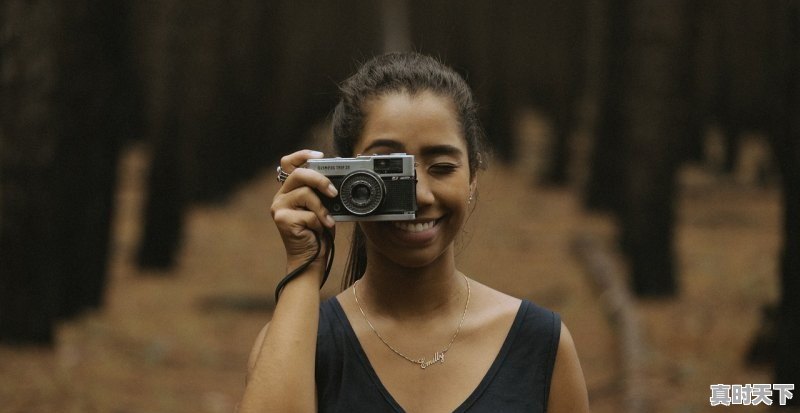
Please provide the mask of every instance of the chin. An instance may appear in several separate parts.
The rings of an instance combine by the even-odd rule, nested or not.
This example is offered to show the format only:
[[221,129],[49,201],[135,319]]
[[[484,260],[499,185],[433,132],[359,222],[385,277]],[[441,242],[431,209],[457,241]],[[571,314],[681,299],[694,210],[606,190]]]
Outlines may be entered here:
[[447,249],[436,252],[430,251],[414,251],[393,253],[389,251],[381,251],[378,253],[399,267],[410,269],[418,269],[427,267],[434,264],[442,258],[446,253],[449,250]]
[[422,268],[435,263],[453,247],[451,242],[444,242],[442,234],[434,230],[427,230],[411,233],[404,232],[393,227],[386,235],[373,238],[375,242],[371,242],[371,247],[382,257],[401,267],[412,268]]
[[436,217],[423,217],[408,221],[390,221],[362,223],[362,229],[369,241],[370,247],[383,258],[399,266],[409,268],[421,268],[435,263],[453,248],[453,242],[458,229],[453,227],[452,215],[446,214]]

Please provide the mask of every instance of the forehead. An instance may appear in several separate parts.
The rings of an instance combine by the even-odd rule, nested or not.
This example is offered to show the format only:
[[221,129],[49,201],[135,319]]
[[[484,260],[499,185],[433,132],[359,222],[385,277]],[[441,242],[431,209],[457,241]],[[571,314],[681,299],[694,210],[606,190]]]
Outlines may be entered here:
[[364,150],[371,150],[377,145],[384,149],[388,149],[399,152],[420,153],[425,147],[446,145],[456,147],[466,154],[466,143],[454,104],[451,99],[428,91],[424,91],[413,95],[403,92],[388,94],[371,99],[365,106],[365,120],[362,134],[356,147],[356,153],[370,154]]

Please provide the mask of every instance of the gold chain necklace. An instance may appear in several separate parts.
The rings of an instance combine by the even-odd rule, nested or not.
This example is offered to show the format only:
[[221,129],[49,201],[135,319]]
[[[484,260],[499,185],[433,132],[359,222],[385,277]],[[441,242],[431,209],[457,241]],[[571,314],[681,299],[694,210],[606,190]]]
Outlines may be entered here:
[[407,356],[390,345],[377,331],[367,317],[359,301],[356,290],[356,286],[360,280],[357,280],[353,285],[353,294],[357,305],[364,319],[374,334],[378,337],[381,342],[393,352],[404,359],[410,362],[418,365],[423,369],[437,363],[443,364],[445,360],[445,354],[451,347],[459,333],[467,312],[471,294],[471,290],[469,280],[465,275],[464,277],[467,287],[467,297],[464,309],[456,331],[448,344],[444,349],[435,353],[432,359],[426,360],[425,358],[413,359]]

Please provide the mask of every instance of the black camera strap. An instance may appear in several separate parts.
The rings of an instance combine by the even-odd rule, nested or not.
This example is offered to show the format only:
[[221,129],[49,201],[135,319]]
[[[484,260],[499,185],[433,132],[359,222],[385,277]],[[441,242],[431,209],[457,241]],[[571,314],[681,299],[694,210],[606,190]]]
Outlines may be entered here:
[[[275,291],[275,303],[277,304],[280,295],[285,285],[308,268],[318,257],[321,252],[322,247],[321,243],[320,236],[317,232],[314,232],[317,245],[316,253],[308,260],[285,276],[278,284]],[[335,247],[333,235],[328,228],[323,228],[323,234],[325,237],[328,247],[326,252],[327,256],[325,271],[323,277],[320,287],[321,290],[329,276],[333,261],[335,252]]]

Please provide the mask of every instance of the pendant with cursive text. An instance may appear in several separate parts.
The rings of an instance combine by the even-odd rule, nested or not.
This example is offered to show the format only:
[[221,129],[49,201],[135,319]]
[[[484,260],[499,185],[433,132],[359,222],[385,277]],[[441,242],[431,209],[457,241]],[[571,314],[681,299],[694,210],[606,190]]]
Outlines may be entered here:
[[436,352],[433,358],[429,360],[420,359],[419,363],[421,368],[425,369],[430,366],[437,363],[443,364],[445,359],[445,357],[444,352],[439,351],[441,352]]

